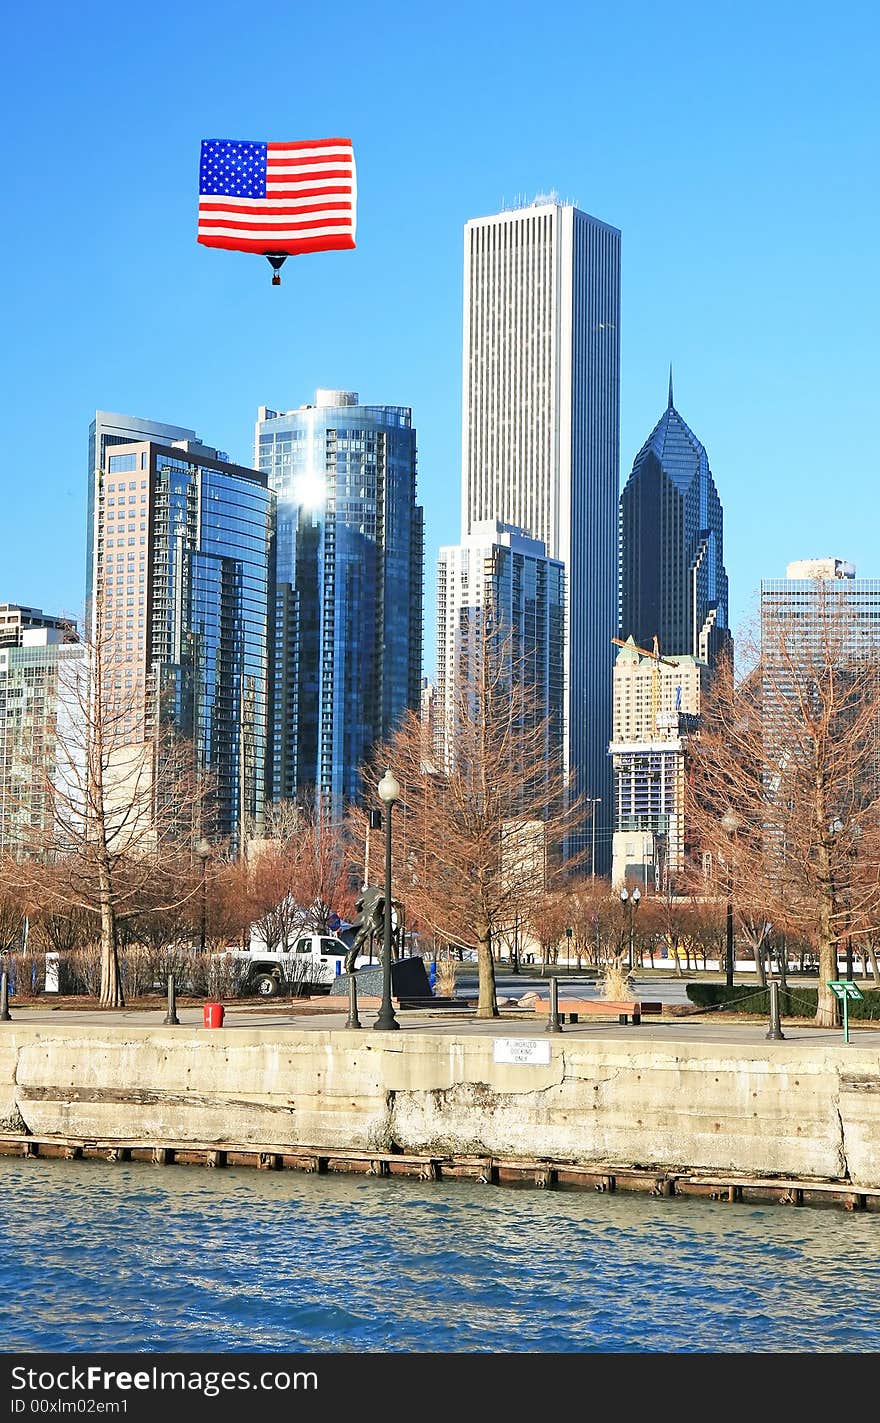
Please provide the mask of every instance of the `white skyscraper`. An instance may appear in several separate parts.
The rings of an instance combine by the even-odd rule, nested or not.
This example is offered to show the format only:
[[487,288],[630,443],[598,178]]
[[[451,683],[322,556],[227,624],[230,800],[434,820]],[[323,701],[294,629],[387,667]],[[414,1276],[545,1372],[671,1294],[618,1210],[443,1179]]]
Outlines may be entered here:
[[538,722],[546,722],[546,762],[558,765],[563,757],[564,570],[560,562],[547,557],[543,544],[496,520],[477,523],[460,545],[441,547],[438,560],[438,665],[436,695],[433,708],[434,742],[441,765],[449,771],[455,765],[458,706],[462,671],[470,684],[478,674],[481,639],[485,630],[492,627],[499,651],[507,643],[510,657],[533,693],[532,714]]
[[549,195],[524,207],[467,222],[464,237],[463,419],[462,424],[462,538],[482,521],[498,519],[543,542],[548,556],[564,563],[566,595],[565,698],[566,752],[575,790],[599,801],[597,868],[610,866],[612,808],[610,762],[612,644],[617,622],[617,517],[619,482],[620,231]]

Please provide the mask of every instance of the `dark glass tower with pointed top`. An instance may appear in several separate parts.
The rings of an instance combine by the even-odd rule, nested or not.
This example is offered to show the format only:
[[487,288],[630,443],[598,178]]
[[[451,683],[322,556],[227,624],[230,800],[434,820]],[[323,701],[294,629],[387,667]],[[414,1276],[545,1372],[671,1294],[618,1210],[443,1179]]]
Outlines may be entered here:
[[661,654],[692,656],[713,665],[730,639],[728,616],[728,580],[723,561],[723,513],[705,448],[674,407],[671,367],[667,408],[636,457],[619,505],[619,634],[650,650],[656,635]]

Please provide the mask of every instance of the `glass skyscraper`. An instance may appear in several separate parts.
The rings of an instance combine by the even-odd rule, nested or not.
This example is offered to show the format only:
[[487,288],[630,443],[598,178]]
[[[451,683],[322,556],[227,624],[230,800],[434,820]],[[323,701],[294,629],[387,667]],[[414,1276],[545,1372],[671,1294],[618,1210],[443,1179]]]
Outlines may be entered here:
[[409,407],[361,404],[356,392],[319,390],[314,403],[284,413],[260,407],[255,434],[255,460],[276,498],[269,783],[272,800],[316,800],[333,818],[341,815],[347,803],[361,799],[360,769],[376,742],[390,734],[405,709],[419,710],[421,686],[423,549],[423,511],[416,501],[416,436]]
[[619,456],[620,231],[549,194],[536,198],[532,204],[466,223],[464,235],[462,539],[484,520],[499,520],[544,543],[548,558],[562,561],[565,573],[565,759],[574,790],[599,803],[597,865],[610,866],[611,778],[607,749],[611,732],[611,675],[616,614]]
[[193,770],[207,773],[211,831],[240,850],[244,837],[260,833],[264,811],[267,754],[268,624],[272,498],[264,475],[227,462],[218,452],[191,439],[164,444],[148,440],[107,445],[94,496],[93,636],[99,637],[110,693],[124,704],[123,746],[147,745],[159,726],[169,727],[193,746]]
[[674,407],[671,374],[667,408],[635,459],[631,473],[620,498],[619,526],[620,558],[619,635],[651,651],[656,635],[661,655],[689,655],[713,666],[722,648],[729,643],[728,582],[723,560],[723,513],[705,449]]

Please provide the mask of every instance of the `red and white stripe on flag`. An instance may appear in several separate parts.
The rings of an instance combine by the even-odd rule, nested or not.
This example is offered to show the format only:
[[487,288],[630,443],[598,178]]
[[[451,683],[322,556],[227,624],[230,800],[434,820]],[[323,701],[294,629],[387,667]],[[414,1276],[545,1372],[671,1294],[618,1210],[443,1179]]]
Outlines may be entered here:
[[[355,248],[356,214],[356,173],[352,142],[346,137],[284,143],[230,144],[215,140],[211,147],[214,166],[210,192],[200,191],[197,240],[204,245],[252,252],[292,255],[309,252]],[[249,149],[250,166],[244,177],[217,159],[217,151],[228,147],[236,158],[240,149]],[[207,143],[202,145],[202,167],[205,171]]]

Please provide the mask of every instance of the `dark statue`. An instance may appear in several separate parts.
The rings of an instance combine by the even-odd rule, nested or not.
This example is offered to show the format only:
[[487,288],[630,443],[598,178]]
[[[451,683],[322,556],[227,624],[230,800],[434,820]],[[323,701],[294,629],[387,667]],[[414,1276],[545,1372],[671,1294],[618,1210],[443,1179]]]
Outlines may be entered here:
[[[346,954],[343,972],[353,973],[356,959],[364,944],[371,939],[379,945],[377,957],[381,957],[384,941],[384,917],[385,899],[383,891],[376,886],[364,885],[355,903],[357,914],[352,925],[355,931],[351,946]],[[391,958],[397,961],[400,957],[400,939],[403,920],[401,902],[392,899]]]

